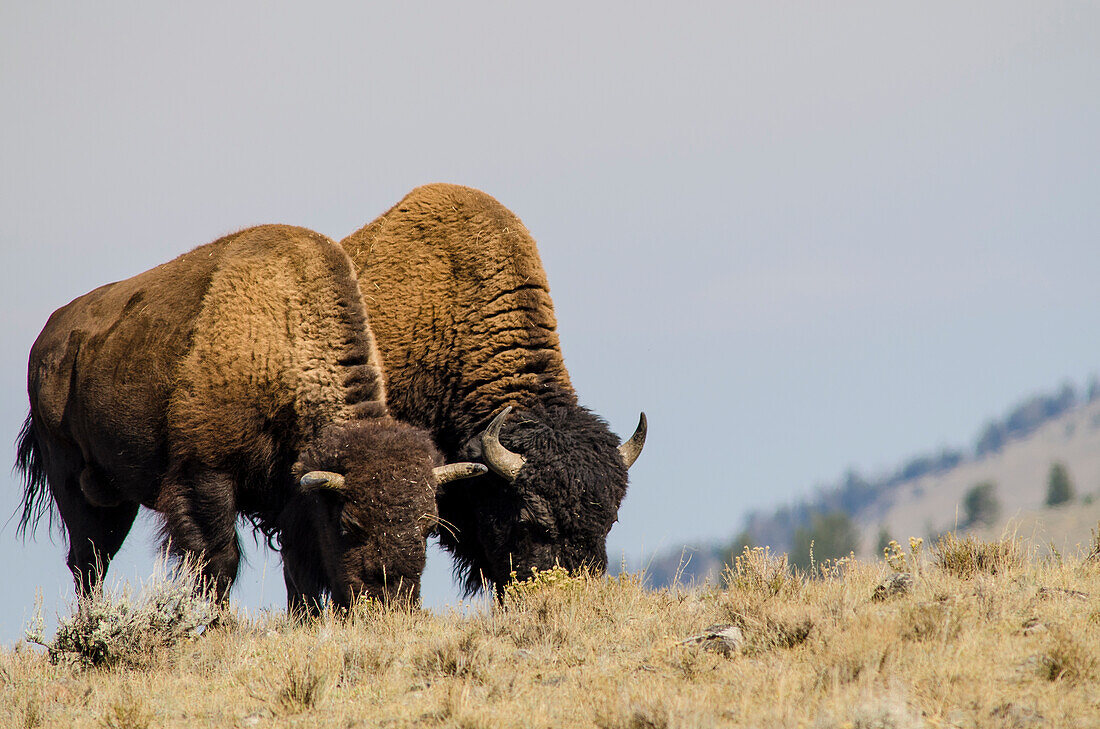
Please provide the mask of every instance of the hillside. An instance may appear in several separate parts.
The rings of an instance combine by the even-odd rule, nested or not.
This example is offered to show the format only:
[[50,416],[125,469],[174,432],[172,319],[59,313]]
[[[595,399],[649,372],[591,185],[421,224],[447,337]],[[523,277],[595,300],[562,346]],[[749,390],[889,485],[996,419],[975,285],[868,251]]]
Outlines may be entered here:
[[373,727],[666,729],[670,727],[967,727],[1100,726],[1100,564],[1095,556],[1050,560],[1022,554],[1012,542],[984,544],[948,542],[936,549],[894,553],[890,560],[834,564],[810,578],[789,572],[785,559],[757,550],[745,554],[720,588],[644,590],[637,574],[605,578],[551,571],[509,588],[503,605],[467,614],[359,606],[346,618],[295,624],[280,614],[252,617],[230,614],[210,627],[211,614],[190,592],[156,588],[152,600],[109,599],[87,604],[56,638],[0,649],[0,726],[129,729],[231,727]]
[[[933,538],[948,530],[971,532],[989,539],[1008,531],[1061,550],[1087,541],[1100,519],[1100,451],[1100,387],[1094,379],[1083,396],[1068,384],[1051,394],[1027,398],[981,428],[971,449],[951,448],[912,457],[891,471],[870,478],[852,470],[832,485],[819,488],[811,496],[768,512],[749,513],[740,530],[724,542],[668,550],[645,565],[654,585],[667,585],[677,578],[688,581],[713,578],[743,544],[766,545],[777,551],[791,552],[793,561],[806,560],[808,555],[801,554],[809,540],[799,532],[810,532],[815,520],[827,515],[843,514],[850,518],[855,549],[862,557],[878,557],[884,537],[904,540],[910,536]],[[968,492],[982,482],[991,483],[1000,510],[990,523],[967,525],[964,503]],[[1049,509],[1044,505],[1050,469],[1055,462],[1063,464],[1073,483],[1077,497],[1069,504]],[[822,534],[816,533],[818,548],[822,545]]]
[[915,479],[890,492],[855,515],[863,529],[865,554],[873,549],[878,526],[883,524],[891,535],[924,535],[951,529],[964,520],[962,503],[967,491],[976,484],[986,481],[994,483],[1001,506],[1001,518],[998,523],[979,530],[985,534],[1012,528],[1022,536],[1034,537],[1043,542],[1052,542],[1060,548],[1084,542],[1100,520],[1100,503],[1083,504],[1079,502],[1055,508],[1044,508],[1048,476],[1052,463],[1063,463],[1075,484],[1078,497],[1095,495],[1100,485],[1100,401],[1093,401],[1044,424],[1028,436],[1004,445],[1001,450],[961,464],[947,472]]

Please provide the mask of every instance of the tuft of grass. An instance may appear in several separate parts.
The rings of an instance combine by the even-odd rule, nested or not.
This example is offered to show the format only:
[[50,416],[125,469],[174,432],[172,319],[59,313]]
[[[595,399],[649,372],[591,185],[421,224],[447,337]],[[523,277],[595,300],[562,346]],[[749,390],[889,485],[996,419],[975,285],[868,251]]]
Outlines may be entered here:
[[29,696],[22,704],[22,717],[21,726],[25,729],[34,729],[44,725],[45,719],[41,703],[37,696]]
[[419,671],[427,678],[439,676],[483,682],[489,668],[483,648],[481,635],[472,629],[456,640],[448,638],[431,647],[416,659],[415,663]]
[[70,661],[85,667],[113,668],[117,666],[146,667],[162,658],[165,650],[197,636],[219,617],[221,611],[214,600],[202,587],[202,579],[194,562],[183,560],[171,571],[163,560],[135,598],[127,584],[111,593],[101,592],[77,600],[72,614],[61,619],[54,638],[46,643],[39,627],[28,632],[28,639],[46,647],[51,661],[55,663]]
[[600,729],[667,729],[672,726],[668,710],[663,705],[654,704],[642,706],[621,708],[617,711],[612,713],[597,713],[595,724]]
[[969,579],[981,573],[993,575],[1001,574],[1020,568],[1024,563],[1024,556],[1016,539],[1008,538],[990,542],[983,542],[970,535],[961,540],[951,531],[940,537],[933,549],[933,562],[944,571],[962,579]]
[[1095,646],[1086,645],[1079,637],[1060,627],[1055,627],[1050,631],[1051,643],[1040,657],[1041,675],[1049,681],[1064,681],[1070,683],[1078,683],[1095,677],[1097,666]]
[[901,637],[908,640],[921,641],[949,642],[958,638],[960,631],[964,628],[959,614],[950,604],[939,601],[934,602],[908,604],[902,608],[902,624]]
[[809,638],[815,627],[815,609],[800,602],[780,601],[771,599],[765,595],[753,596],[750,592],[738,600],[727,602],[724,618],[741,630],[745,640],[741,653],[748,655],[760,655],[772,651],[790,649],[801,645]]
[[1086,563],[1096,564],[1100,564],[1100,522],[1095,529],[1090,530],[1091,534],[1091,542],[1085,558]]
[[284,714],[298,714],[313,708],[323,700],[332,682],[330,674],[310,657],[291,660],[287,666],[275,695],[275,704]]
[[928,726],[918,712],[897,697],[888,696],[869,696],[843,711],[839,718],[828,717],[816,724],[814,729],[910,729],[922,729]]
[[154,716],[143,700],[130,693],[125,693],[122,697],[110,703],[109,707],[99,722],[102,729],[148,729],[153,722]]
[[730,588],[746,592],[759,592],[773,596],[786,595],[796,592],[800,585],[800,579],[793,572],[786,553],[772,554],[769,547],[753,547],[745,546],[741,554],[736,557],[733,566],[726,566],[724,581]]

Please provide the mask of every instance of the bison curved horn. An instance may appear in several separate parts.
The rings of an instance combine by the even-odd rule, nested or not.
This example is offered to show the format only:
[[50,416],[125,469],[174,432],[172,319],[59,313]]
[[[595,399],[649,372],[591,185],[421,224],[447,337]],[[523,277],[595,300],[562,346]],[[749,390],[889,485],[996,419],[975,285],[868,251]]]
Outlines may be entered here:
[[499,441],[499,435],[504,421],[512,409],[509,405],[492,420],[481,436],[481,441],[483,456],[490,469],[510,482],[514,482],[525,463],[524,457],[505,448]]
[[315,490],[326,489],[341,490],[345,482],[345,477],[337,473],[325,471],[311,471],[303,475],[300,481],[300,485],[307,490]]
[[644,412],[642,412],[635,432],[629,440],[621,444],[618,449],[625,466],[629,469],[637,459],[643,449],[645,443],[647,431],[647,420]]
[[488,468],[482,464],[466,462],[459,462],[434,468],[433,473],[439,485],[442,485],[452,481],[474,477],[487,473]]

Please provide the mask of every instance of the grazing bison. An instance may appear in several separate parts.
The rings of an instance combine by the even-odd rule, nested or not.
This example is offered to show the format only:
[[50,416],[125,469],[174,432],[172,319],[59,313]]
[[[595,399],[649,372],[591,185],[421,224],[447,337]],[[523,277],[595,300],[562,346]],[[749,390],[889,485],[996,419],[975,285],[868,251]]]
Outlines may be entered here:
[[30,352],[28,382],[31,408],[17,448],[25,485],[21,532],[55,505],[68,533],[70,567],[80,594],[88,594],[99,582],[130,529],[140,505],[159,512],[171,551],[199,555],[219,599],[224,599],[238,570],[239,550],[235,521],[240,513],[281,546],[289,609],[315,611],[326,592],[337,606],[346,606],[358,596],[417,598],[425,557],[425,538],[436,522],[434,488],[444,481],[486,471],[477,464],[444,465],[428,434],[388,416],[379,363],[356,277],[346,254],[331,240],[300,227],[262,226],[232,234],[137,276],[96,289],[53,313]]
[[557,564],[571,569],[584,566],[602,570],[607,566],[606,541],[627,487],[627,470],[641,452],[646,430],[644,413],[632,438],[622,445],[603,420],[578,404],[560,350],[549,286],[532,237],[518,218],[490,196],[471,188],[438,184],[416,188],[383,216],[341,241],[356,265],[387,378],[388,404],[394,416],[428,429],[448,460],[481,460],[492,473],[439,490],[440,542],[456,558],[456,571],[471,594],[490,581],[500,592],[514,571],[520,579]]

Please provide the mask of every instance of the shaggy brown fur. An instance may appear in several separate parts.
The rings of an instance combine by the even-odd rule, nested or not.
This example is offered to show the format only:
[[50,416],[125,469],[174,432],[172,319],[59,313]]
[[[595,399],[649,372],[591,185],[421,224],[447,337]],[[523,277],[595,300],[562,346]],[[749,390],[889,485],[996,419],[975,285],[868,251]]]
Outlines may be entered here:
[[449,452],[465,442],[464,435],[501,407],[510,404],[520,408],[541,404],[571,405],[577,402],[560,350],[549,286],[534,240],[517,217],[491,197],[474,189],[450,185],[429,185],[415,189],[387,213],[341,242],[358,269],[374,332],[385,363],[391,410],[430,428],[446,440],[439,445]]
[[440,531],[441,544],[452,552],[471,592],[488,580],[500,588],[514,571],[522,578],[557,562],[571,569],[586,564],[602,570],[606,564],[606,539],[626,489],[627,471],[616,449],[618,441],[604,422],[579,405],[561,354],[548,284],[534,240],[519,219],[492,197],[471,188],[439,184],[416,188],[383,216],[341,241],[356,265],[386,373],[389,405],[394,416],[429,429],[448,459],[474,460],[482,456],[478,436],[493,415],[509,404],[516,409],[504,426],[500,441],[528,461],[513,484],[493,474],[442,489],[438,498],[441,519],[453,528]]
[[[427,530],[435,520],[433,467],[442,461],[427,435],[388,417],[380,366],[356,277],[346,254],[331,240],[303,228],[264,225],[227,236],[135,277],[101,287],[54,312],[31,351],[28,377],[31,411],[18,448],[25,481],[23,529],[49,507],[45,483],[69,533],[69,565],[81,593],[92,589],[121,545],[141,504],[160,513],[173,551],[202,554],[209,577],[223,596],[235,578],[239,557],[235,520],[241,513],[282,546],[290,607],[316,607],[324,592],[343,605],[362,593],[377,596],[417,595]],[[308,470],[336,471],[346,476],[344,489],[305,490],[297,481]]]

